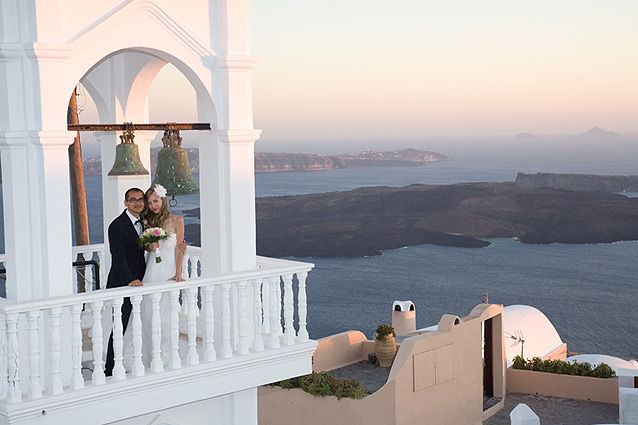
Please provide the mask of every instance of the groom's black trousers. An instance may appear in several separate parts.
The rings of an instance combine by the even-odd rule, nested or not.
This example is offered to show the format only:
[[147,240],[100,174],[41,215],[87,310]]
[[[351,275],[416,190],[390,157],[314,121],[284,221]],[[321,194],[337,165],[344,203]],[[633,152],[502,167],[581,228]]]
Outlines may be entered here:
[[[114,359],[113,336],[113,332],[111,332],[109,339],[106,359],[105,368],[105,376],[112,376],[112,371],[114,367]],[[127,297],[123,299],[122,309],[121,307],[122,315],[123,333],[125,332],[128,324],[132,309],[132,305],[129,298]]]

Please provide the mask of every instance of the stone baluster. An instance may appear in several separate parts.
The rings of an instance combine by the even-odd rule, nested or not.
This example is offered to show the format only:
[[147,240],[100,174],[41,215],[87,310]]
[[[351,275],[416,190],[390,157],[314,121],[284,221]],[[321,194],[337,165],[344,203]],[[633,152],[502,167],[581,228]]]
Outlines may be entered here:
[[294,300],[292,282],[292,274],[282,275],[284,286],[284,320],[285,328],[283,341],[285,345],[293,345],[295,340],[296,334],[294,327]]
[[278,308],[278,298],[279,276],[277,276],[268,278],[270,295],[269,299],[270,305],[270,331],[269,348],[280,348],[280,343],[279,337],[280,331],[280,314]]
[[112,300],[113,312],[113,328],[112,333],[114,357],[114,367],[112,373],[113,380],[116,381],[124,380],[126,377],[126,372],[123,363],[123,329],[122,314],[123,298],[120,297]]
[[212,361],[216,360],[216,353],[214,347],[214,318],[213,299],[214,285],[209,285],[202,288],[204,301],[203,307],[204,319],[204,355],[205,361]]
[[71,389],[76,390],[84,388],[84,380],[82,374],[82,348],[83,338],[81,324],[81,315],[83,307],[82,303],[71,305],[71,322],[72,326],[71,335],[72,374],[71,381]]
[[150,295],[150,300],[152,304],[151,331],[152,341],[152,352],[151,371],[155,373],[164,371],[161,350],[161,327],[160,306],[160,302],[162,297],[162,293],[154,293]]
[[187,289],[187,306],[188,304],[187,318],[188,344],[189,348],[187,356],[187,365],[195,365],[199,364],[199,357],[196,348],[197,326],[197,317],[198,313],[197,302],[197,293],[198,291],[196,287],[191,287]]
[[53,395],[61,394],[63,391],[63,386],[61,378],[61,342],[60,327],[61,307],[54,307],[49,310],[50,324],[50,363],[51,367],[50,372],[50,393]]
[[255,352],[259,352],[264,350],[264,345],[262,337],[262,314],[261,293],[262,279],[252,279],[253,293],[253,315],[254,333],[253,344],[252,348]]
[[264,333],[268,333],[271,329],[270,318],[270,287],[268,279],[264,279],[262,285],[261,298],[262,296],[262,312],[263,316],[262,323],[262,328]]
[[11,313],[7,315],[7,354],[9,387],[8,392],[8,401],[14,403],[22,400],[22,394],[20,386],[19,345],[17,330],[17,325],[19,314],[17,313]]
[[298,285],[298,291],[297,302],[299,325],[298,338],[300,342],[304,342],[309,340],[309,335],[307,331],[306,323],[307,319],[307,307],[306,284],[306,279],[309,272],[301,272],[297,273]]
[[187,280],[192,278],[192,276],[190,272],[189,271],[189,260],[191,259],[191,255],[187,252],[184,253],[182,262],[181,271],[181,277]]
[[100,289],[106,289],[106,271],[104,267],[102,266],[106,263],[104,263],[104,254],[103,250],[99,250],[98,252],[97,250],[98,261],[101,267],[100,268]]
[[179,300],[180,289],[170,290],[169,297],[170,295],[170,323],[171,353],[170,364],[171,369],[179,369],[181,366],[181,360],[179,356],[179,307],[180,309]]
[[29,376],[30,380],[29,387],[29,395],[31,399],[36,399],[42,397],[42,387],[40,383],[40,361],[39,338],[39,331],[38,323],[40,314],[40,310],[32,310],[27,313],[28,331],[28,346],[29,368]]
[[[94,278],[94,271],[93,266],[89,265],[88,265],[84,267],[85,285],[85,292],[89,293],[93,291],[94,289],[94,284],[93,286]],[[92,258],[92,253],[85,253],[85,258],[90,259]]]
[[4,315],[0,315],[0,400],[6,400],[8,393],[8,388],[7,349],[7,331],[6,320]]
[[143,299],[143,295],[135,295],[137,296],[130,297],[132,308],[128,326],[132,326],[133,361],[133,367],[132,374],[136,377],[144,376],[145,370],[142,358],[142,333],[141,310],[140,306]]
[[92,376],[92,380],[95,385],[100,385],[105,383],[105,376],[103,368],[103,337],[102,330],[101,313],[104,302],[102,301],[91,302],[91,309],[93,320],[92,332],[91,333],[93,353],[93,363],[94,367]]
[[246,281],[241,281],[237,283],[237,304],[238,326],[238,346],[237,348],[240,355],[248,354],[249,348],[247,334],[248,321],[247,320],[246,291],[247,283]]
[[224,359],[232,357],[233,353],[231,342],[231,321],[230,298],[231,283],[225,283],[221,285],[222,297],[222,345],[221,354]]

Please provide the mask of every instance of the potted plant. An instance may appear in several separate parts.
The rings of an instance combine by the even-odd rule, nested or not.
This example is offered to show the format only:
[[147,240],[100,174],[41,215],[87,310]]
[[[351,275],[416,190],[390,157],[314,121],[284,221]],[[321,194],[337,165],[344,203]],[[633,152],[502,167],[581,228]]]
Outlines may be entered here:
[[375,335],[375,353],[379,361],[379,365],[382,367],[390,367],[394,359],[396,352],[395,333],[394,328],[385,324],[381,324],[377,329]]

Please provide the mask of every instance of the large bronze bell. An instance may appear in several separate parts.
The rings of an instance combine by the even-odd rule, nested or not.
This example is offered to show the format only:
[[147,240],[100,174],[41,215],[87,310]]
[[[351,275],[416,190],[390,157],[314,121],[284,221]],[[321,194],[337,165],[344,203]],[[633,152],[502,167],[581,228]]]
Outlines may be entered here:
[[121,143],[116,146],[116,156],[114,164],[108,174],[109,176],[130,175],[148,175],[149,171],[145,169],[140,159],[138,146],[133,142],[134,135],[132,130],[125,130],[120,137]]
[[182,137],[180,137],[179,130],[167,129],[164,133],[162,140],[164,147],[159,151],[155,177],[152,183],[164,186],[167,190],[167,195],[174,197],[180,195],[190,195],[199,193],[199,188],[195,180],[192,175],[189,163],[187,151],[181,146],[182,142]]

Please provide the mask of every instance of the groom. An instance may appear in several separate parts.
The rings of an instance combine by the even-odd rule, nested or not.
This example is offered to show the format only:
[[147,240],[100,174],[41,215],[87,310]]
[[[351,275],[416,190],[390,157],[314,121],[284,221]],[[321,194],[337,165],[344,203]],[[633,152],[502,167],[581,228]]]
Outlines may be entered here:
[[[107,288],[130,286],[142,286],[142,280],[146,267],[144,255],[144,249],[138,247],[137,240],[143,230],[143,226],[140,216],[145,206],[144,192],[138,188],[132,188],[126,191],[124,203],[126,210],[110,223],[108,230],[108,237],[112,262],[107,281]],[[105,368],[105,376],[111,376],[114,365],[113,336],[112,331],[109,340]],[[123,333],[126,330],[132,308],[129,297],[123,299],[122,314]]]

